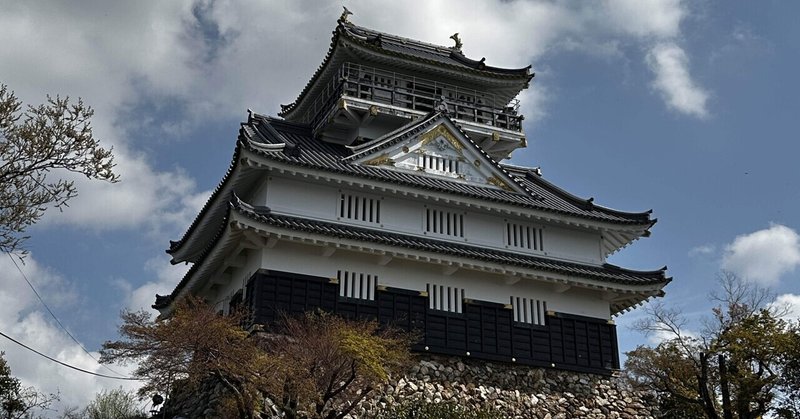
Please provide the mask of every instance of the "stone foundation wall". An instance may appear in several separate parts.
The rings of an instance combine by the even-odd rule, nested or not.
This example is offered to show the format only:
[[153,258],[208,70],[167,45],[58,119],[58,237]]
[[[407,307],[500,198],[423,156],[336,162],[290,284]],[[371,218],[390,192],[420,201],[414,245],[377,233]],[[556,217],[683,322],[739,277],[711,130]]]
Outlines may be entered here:
[[[619,378],[546,369],[501,363],[495,363],[458,358],[426,355],[403,377],[387,385],[359,406],[349,418],[372,418],[387,406],[400,401],[422,399],[428,402],[452,402],[469,408],[495,410],[510,419],[559,419],[582,418],[590,419],[609,418],[630,419],[637,418],[652,419],[658,416],[658,412],[649,405],[646,395],[638,394],[627,387]],[[181,412],[186,418],[221,418],[218,412],[223,386],[207,384],[198,392],[177,397],[169,403],[172,411]]]
[[384,407],[396,401],[417,398],[430,402],[452,402],[475,409],[487,408],[501,412],[505,417],[517,419],[598,418],[655,418],[658,412],[648,404],[648,398],[629,389],[619,378],[522,366],[510,364],[475,361],[453,357],[426,356],[404,377],[385,387],[383,393],[359,407],[357,417],[372,417]]

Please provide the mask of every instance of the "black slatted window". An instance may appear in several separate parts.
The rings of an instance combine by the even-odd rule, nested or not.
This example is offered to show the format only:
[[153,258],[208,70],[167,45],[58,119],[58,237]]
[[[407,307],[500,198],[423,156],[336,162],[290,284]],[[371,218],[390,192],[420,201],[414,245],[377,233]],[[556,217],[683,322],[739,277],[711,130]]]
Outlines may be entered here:
[[510,301],[513,308],[514,316],[514,321],[522,323],[537,325],[545,325],[545,321],[547,309],[546,302],[542,300],[511,296]]
[[464,213],[453,212],[432,208],[426,208],[424,225],[426,233],[430,233],[454,237],[464,237]]
[[505,238],[505,247],[523,250],[544,251],[543,242],[543,235],[542,228],[510,222],[506,221]]
[[381,207],[379,198],[369,197],[343,192],[340,195],[340,201],[338,209],[338,219],[373,224],[380,224],[380,213]]
[[463,309],[463,301],[465,297],[465,292],[463,288],[433,284],[427,284],[427,289],[429,300],[429,309],[458,313],[462,313]]
[[375,291],[377,284],[377,275],[338,270],[337,277],[339,284],[339,296],[343,297],[367,300],[372,301],[375,299]]

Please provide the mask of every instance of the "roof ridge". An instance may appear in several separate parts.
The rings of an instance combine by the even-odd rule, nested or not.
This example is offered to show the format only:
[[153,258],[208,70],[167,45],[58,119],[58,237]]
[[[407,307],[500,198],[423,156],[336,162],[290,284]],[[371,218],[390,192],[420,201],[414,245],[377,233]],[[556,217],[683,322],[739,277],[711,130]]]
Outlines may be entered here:
[[382,39],[394,39],[405,43],[409,43],[415,46],[425,46],[437,50],[437,52],[445,52],[449,54],[455,48],[419,40],[385,32],[357,25],[351,22],[347,22],[343,25],[369,32],[376,35],[380,35]]
[[652,209],[641,212],[630,212],[618,210],[594,203],[594,197],[584,199],[565,190],[548,181],[540,174],[528,170],[525,175],[526,179],[543,187],[578,206],[585,210],[596,209],[616,215],[630,217],[647,218],[641,221],[651,221],[651,226],[655,224],[656,219],[650,220],[648,215],[652,213]]
[[[635,275],[659,279],[670,280],[665,276],[666,266],[656,270],[640,271],[624,268],[611,264],[593,265],[570,261],[552,259],[536,255],[529,255],[496,249],[491,249],[470,244],[458,243],[427,237],[419,237],[403,233],[382,231],[365,227],[327,221],[311,219],[283,214],[268,213],[262,214],[249,210],[245,207],[239,207],[240,212],[247,212],[259,218],[267,217],[318,225],[327,229],[340,228],[367,234],[370,236],[361,239],[368,241],[377,241],[380,236],[395,236],[409,242],[414,241],[436,245],[446,245],[451,248],[469,252],[479,251],[498,256],[506,256],[568,267],[602,271],[607,270],[622,274]],[[317,233],[325,235],[333,235],[338,237],[336,233],[324,229]],[[416,248],[413,244],[399,245],[403,247]]]
[[[291,103],[281,106],[280,116],[286,116],[295,110],[300,103],[302,98],[310,91],[322,75],[334,56],[341,36],[345,37],[361,47],[389,57],[393,56],[401,59],[430,64],[433,60],[398,51],[392,51],[374,43],[369,38],[376,37],[382,41],[387,41],[420,51],[433,52],[441,58],[446,58],[454,61],[449,63],[443,61],[438,64],[448,68],[471,72],[477,72],[485,76],[491,74],[495,77],[506,79],[513,78],[525,79],[525,89],[534,76],[529,65],[522,68],[505,68],[485,65],[484,60],[474,60],[470,59],[454,48],[447,47],[383,32],[356,25],[350,22],[339,21],[333,31],[329,47],[322,61],[297,97]],[[354,33],[360,31],[370,35]]]
[[353,147],[346,146],[353,151],[352,155],[346,157],[344,160],[349,161],[355,159],[359,155],[365,153],[374,148],[377,148],[389,142],[394,138],[396,139],[401,137],[411,131],[429,123],[442,113],[438,111],[431,111],[425,116],[412,120],[408,123],[372,141]]

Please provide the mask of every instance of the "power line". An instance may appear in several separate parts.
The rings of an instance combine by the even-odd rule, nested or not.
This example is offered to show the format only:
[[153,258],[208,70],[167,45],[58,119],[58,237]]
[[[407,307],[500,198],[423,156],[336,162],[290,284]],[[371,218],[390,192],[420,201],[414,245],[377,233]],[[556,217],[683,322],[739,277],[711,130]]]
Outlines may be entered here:
[[57,363],[61,365],[72,369],[77,371],[96,376],[104,378],[120,380],[137,381],[143,381],[140,379],[131,377],[127,377],[111,376],[90,371],[68,364],[57,359],[51,357],[38,351],[11,337],[0,331],[0,335],[13,342],[49,360]]
[[107,370],[114,374],[123,375],[104,364],[103,364],[88,351],[70,332],[61,322],[45,302],[32,283],[17,263],[13,256],[10,252],[6,252],[10,259],[34,293],[42,305],[44,306],[51,316],[56,322],[77,345],[90,357]]

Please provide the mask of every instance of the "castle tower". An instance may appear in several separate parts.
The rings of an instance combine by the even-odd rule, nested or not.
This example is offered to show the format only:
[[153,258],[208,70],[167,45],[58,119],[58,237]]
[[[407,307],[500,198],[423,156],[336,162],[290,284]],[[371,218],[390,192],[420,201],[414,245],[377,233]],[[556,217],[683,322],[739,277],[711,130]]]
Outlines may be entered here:
[[327,56],[294,102],[282,108],[279,118],[251,113],[240,129],[231,164],[215,191],[181,239],[169,245],[173,262],[194,264],[171,294],[157,297],[154,307],[167,317],[178,299],[190,294],[200,296],[224,313],[243,305],[253,312],[253,322],[268,326],[281,312],[298,313],[321,308],[348,317],[369,318],[421,333],[415,350],[554,368],[608,374],[620,365],[613,317],[652,297],[663,295],[663,287],[670,281],[664,269],[639,272],[607,264],[606,256],[647,235],[655,222],[650,213],[616,211],[572,195],[545,180],[538,169],[500,163],[514,150],[527,144],[514,97],[532,81],[531,68],[503,69],[463,56],[457,33],[452,47],[429,44],[356,26],[343,15],[334,31]]

